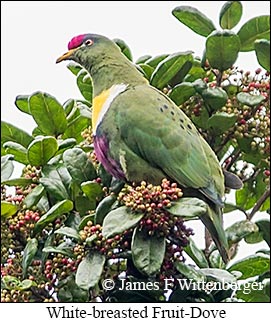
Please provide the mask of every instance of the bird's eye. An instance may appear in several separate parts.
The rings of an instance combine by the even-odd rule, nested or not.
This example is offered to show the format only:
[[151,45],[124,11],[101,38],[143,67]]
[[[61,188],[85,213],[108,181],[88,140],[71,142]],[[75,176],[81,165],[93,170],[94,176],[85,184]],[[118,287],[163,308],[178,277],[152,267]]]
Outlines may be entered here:
[[90,46],[94,43],[93,42],[91,39],[88,39],[85,41],[85,45]]

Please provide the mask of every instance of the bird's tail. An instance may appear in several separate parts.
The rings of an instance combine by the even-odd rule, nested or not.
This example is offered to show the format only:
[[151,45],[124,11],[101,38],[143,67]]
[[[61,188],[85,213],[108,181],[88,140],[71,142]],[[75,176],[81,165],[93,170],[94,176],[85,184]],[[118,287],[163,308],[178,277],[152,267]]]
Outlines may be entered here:
[[211,208],[208,204],[207,213],[202,216],[201,215],[201,220],[205,226],[208,230],[224,262],[226,263],[229,261],[228,250],[228,245],[227,238],[225,232],[223,228],[222,211],[220,207],[213,204]]

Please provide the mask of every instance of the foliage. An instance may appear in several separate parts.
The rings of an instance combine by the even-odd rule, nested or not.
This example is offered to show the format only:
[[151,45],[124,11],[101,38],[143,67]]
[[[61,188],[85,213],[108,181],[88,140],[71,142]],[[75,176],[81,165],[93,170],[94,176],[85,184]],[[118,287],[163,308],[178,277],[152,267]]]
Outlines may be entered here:
[[[216,153],[224,169],[234,172],[242,179],[244,187],[236,192],[236,205],[225,202],[224,213],[241,209],[245,218],[225,230],[230,248],[231,264],[224,264],[214,244],[207,241],[205,250],[201,250],[192,239],[193,232],[189,227],[189,221],[198,221],[206,212],[206,204],[197,198],[185,197],[178,185],[165,179],[158,187],[143,181],[140,185],[129,186],[112,178],[96,160],[92,142],[91,121],[92,84],[87,72],[78,65],[71,64],[67,67],[76,76],[76,81],[83,98],[67,100],[63,105],[49,93],[37,92],[30,95],[18,95],[15,102],[18,109],[32,117],[38,126],[30,134],[2,120],[1,147],[1,265],[2,285],[1,302],[48,302],[123,301],[146,302],[169,301],[175,302],[268,301],[270,284],[269,272],[270,222],[266,220],[253,221],[253,216],[258,212],[270,211],[269,201],[270,165],[270,138],[269,73],[270,63],[269,16],[255,17],[240,27],[238,32],[232,31],[238,24],[242,15],[242,4],[238,1],[227,1],[219,13],[220,31],[211,20],[195,8],[184,6],[173,9],[173,15],[189,28],[206,38],[206,48],[202,59],[193,56],[191,52],[169,54],[162,54],[156,57],[142,56],[135,64],[152,85],[162,90],[190,117]],[[254,51],[261,67],[254,72],[245,72],[234,65],[241,51]],[[266,249],[239,261],[234,261],[240,241],[247,243],[267,242]],[[218,283],[227,281],[229,288],[209,291],[201,289],[196,290],[188,286],[181,288],[177,279],[184,281]],[[145,290],[119,289],[124,280],[127,285],[137,283],[153,287]],[[25,165],[21,178],[11,178],[14,169],[13,160]],[[125,42],[117,38],[116,42],[127,57],[132,60],[131,51]],[[165,278],[172,281],[170,291],[165,289]],[[112,279],[112,288],[106,290],[105,281]],[[15,187],[15,194],[9,194],[10,187]],[[258,283],[258,290],[248,287]]]

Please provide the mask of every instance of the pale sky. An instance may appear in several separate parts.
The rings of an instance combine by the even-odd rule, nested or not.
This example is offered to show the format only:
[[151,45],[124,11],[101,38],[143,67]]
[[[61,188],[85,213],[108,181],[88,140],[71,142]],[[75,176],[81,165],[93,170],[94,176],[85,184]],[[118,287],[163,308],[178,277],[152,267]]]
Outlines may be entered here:
[[[66,67],[67,63],[55,64],[56,59],[67,50],[67,44],[72,37],[84,33],[95,33],[102,34],[110,38],[121,38],[129,45],[135,61],[138,57],[147,54],[154,55],[191,50],[197,55],[201,56],[204,48],[205,38],[196,34],[178,21],[171,13],[174,8],[181,5],[189,5],[195,7],[211,19],[219,30],[219,12],[225,1],[109,1],[66,1],[1,1],[1,53],[2,65],[1,84],[2,88],[1,105],[2,120],[9,122],[31,133],[35,125],[30,116],[21,113],[14,105],[15,97],[20,94],[31,94],[36,91],[44,91],[54,96],[62,103],[71,98],[82,98],[76,85],[76,79]],[[242,1],[243,7],[243,15],[240,23],[233,29],[236,33],[245,21],[256,16],[270,14],[270,1]],[[258,67],[255,52],[240,53],[237,64],[240,68],[253,70]],[[242,248],[241,257],[254,251],[260,249],[261,245],[249,245]],[[226,225],[244,217],[236,214],[234,220],[231,214],[226,216]]]

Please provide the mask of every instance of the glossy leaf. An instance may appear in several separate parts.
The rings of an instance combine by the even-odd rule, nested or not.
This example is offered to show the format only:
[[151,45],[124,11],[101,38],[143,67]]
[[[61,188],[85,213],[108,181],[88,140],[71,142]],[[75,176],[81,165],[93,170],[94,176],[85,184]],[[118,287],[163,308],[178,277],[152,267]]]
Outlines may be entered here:
[[82,66],[77,63],[73,62],[69,62],[69,65],[68,63],[67,67],[76,77],[78,73],[82,70]]
[[258,105],[264,101],[265,99],[265,97],[261,95],[255,95],[248,93],[243,92],[239,92],[236,97],[239,102],[245,105],[252,106],[252,107]]
[[242,273],[242,275],[239,279],[245,279],[263,274],[271,269],[270,268],[270,261],[269,256],[262,254],[261,255],[257,254],[256,254],[240,260],[235,263],[228,268],[228,271],[232,272],[234,271],[238,271]]
[[51,246],[47,246],[42,249],[43,254],[44,253],[47,253],[60,254],[64,255],[70,258],[74,258],[74,256],[72,248],[64,248],[60,246],[56,247]]
[[[252,282],[250,288],[248,283],[245,285],[240,285],[240,289],[237,291],[236,296],[244,301],[248,303],[270,303],[270,296],[269,296],[261,290],[259,289],[257,290],[253,284]],[[253,285],[253,289],[252,287]]]
[[206,43],[206,57],[210,65],[213,69],[217,69],[220,71],[224,71],[231,67],[237,59],[240,48],[240,42],[239,38],[236,34],[229,30],[218,31],[216,30],[210,34],[207,38]]
[[68,139],[60,140],[58,143],[58,154],[61,153],[62,153],[66,150],[75,146],[76,144],[76,139],[74,138],[66,138]]
[[15,142],[9,141],[8,141],[3,144],[4,150],[5,148],[6,153],[10,154],[14,156],[14,160],[16,160],[16,161],[26,165],[29,163],[27,156],[27,149],[21,145]]
[[89,74],[85,69],[81,69],[77,75],[77,85],[81,93],[86,100],[91,102],[92,100],[92,82]]
[[158,273],[160,270],[164,257],[166,245],[165,237],[150,236],[146,236],[144,232],[137,229],[134,232],[131,246],[133,263],[140,272],[148,276],[152,276]]
[[221,134],[226,131],[230,128],[235,125],[235,123],[237,120],[237,116],[233,113],[229,114],[225,112],[217,112],[211,116],[208,120],[207,124],[208,126],[212,131],[214,133],[217,135]]
[[207,260],[202,250],[198,248],[194,241],[190,236],[189,238],[189,243],[184,249],[187,254],[191,257],[199,268],[204,268],[209,267],[208,261]]
[[172,13],[178,20],[198,34],[206,37],[207,36],[214,30],[216,29],[212,21],[206,16],[198,10],[195,8],[188,6],[180,6],[175,8],[172,12]]
[[247,236],[252,233],[258,232],[259,230],[256,224],[248,220],[243,220],[241,221],[235,222],[235,223],[226,229],[226,234],[229,244],[230,245],[234,244],[240,241]]
[[204,100],[205,106],[206,104],[211,111],[216,111],[218,110],[226,104],[228,97],[226,91],[225,91],[221,88],[217,87],[215,88],[208,87],[208,88],[202,90],[201,94]]
[[92,180],[96,177],[96,172],[91,162],[88,158],[87,155],[82,149],[78,148],[67,149],[63,154],[63,160],[64,164],[68,170],[72,178],[76,183],[80,184],[87,181]]
[[198,271],[208,277],[210,279],[216,281],[220,281],[224,283],[228,282],[229,283],[235,282],[236,281],[236,277],[232,274],[227,271],[227,270],[215,268],[203,268]]
[[150,55],[142,55],[144,56],[140,56],[135,62],[135,64],[144,64],[147,60],[152,58],[152,56]]
[[176,75],[184,66],[188,61],[192,62],[193,60],[192,52],[190,51],[186,52],[176,53],[169,56],[158,64],[153,73],[151,77],[150,82],[154,87],[161,89],[171,81]]
[[245,51],[243,52],[255,50],[254,49],[254,42],[258,39],[270,39],[270,16],[268,15],[264,15],[256,17],[255,17],[247,21],[240,29],[238,33],[239,38],[241,43],[241,46],[240,51]]
[[73,202],[69,200],[64,200],[59,202],[52,207],[51,207],[49,211],[44,214],[35,225],[33,234],[34,233],[35,234],[41,231],[47,224],[51,223],[64,214],[70,212],[73,208]]
[[58,146],[57,141],[54,137],[50,136],[40,136],[33,140],[29,147],[28,146],[27,156],[30,164],[34,166],[40,166],[44,165],[54,156],[58,149]]
[[66,189],[61,180],[58,179],[48,178],[45,177],[40,179],[40,183],[44,186],[48,194],[52,197],[57,201],[60,201],[64,199],[68,199],[69,197],[69,195]]
[[59,288],[58,294],[58,298],[59,302],[67,302],[80,303],[87,302],[89,294],[88,291],[83,290],[77,286],[75,282],[75,278],[73,275],[69,275],[66,279],[62,279],[58,284],[58,290]]
[[92,224],[94,219],[94,214],[89,214],[85,216],[81,219],[81,220],[79,224],[78,229],[79,231],[84,229],[84,228],[90,220],[91,222],[92,220]]
[[161,55],[157,55],[159,56],[152,57],[145,61],[145,65],[146,64],[154,68],[156,68],[159,63],[166,59],[169,55],[170,54],[163,54]]
[[104,237],[108,238],[117,234],[122,233],[122,232],[135,226],[141,219],[144,215],[143,213],[137,213],[133,212],[125,206],[122,206],[108,213],[104,219],[102,233]]
[[154,68],[146,64],[142,64],[142,63],[136,66],[143,75],[144,75],[149,81],[154,70]]
[[23,254],[22,265],[23,273],[23,277],[25,277],[27,273],[27,270],[29,266],[32,262],[37,252],[38,248],[38,240],[35,238],[33,238],[29,240],[26,245]]
[[96,224],[100,224],[102,225],[105,217],[109,212],[110,211],[112,206],[115,202],[117,198],[116,195],[110,195],[106,197],[98,204],[98,205],[96,209],[95,218],[95,222]]
[[121,39],[116,38],[112,40],[118,45],[121,50],[122,53],[131,61],[133,60],[131,51],[127,44]]
[[192,83],[187,82],[183,82],[183,83],[176,85],[172,90],[169,95],[169,96],[177,105],[181,105],[182,104],[186,101],[197,92],[192,84]]
[[205,279],[205,275],[204,275],[199,271],[197,270],[191,265],[183,263],[183,262],[178,261],[176,262],[175,263],[175,268],[183,275],[188,279],[191,280],[198,282],[206,280]]
[[14,165],[12,161],[14,159],[13,156],[14,155],[7,154],[9,155],[1,156],[1,182],[9,179],[12,174],[14,169]]
[[[27,148],[28,146],[34,138],[24,131],[6,122],[2,121],[1,122],[1,145],[3,148],[3,144],[8,141],[12,141],[22,145],[23,147]],[[4,151],[3,154],[5,153]]]
[[188,219],[195,218],[199,217],[207,212],[207,204],[200,199],[196,198],[190,198],[186,197],[188,198],[182,198],[175,202],[172,202],[172,206],[166,210],[173,215],[183,217],[183,218],[187,217]]
[[264,240],[265,240],[269,247],[270,245],[270,221],[268,220],[260,220],[256,222],[257,227],[258,225],[259,231],[262,235]]
[[49,94],[41,92],[36,92],[29,97],[29,109],[40,130],[47,135],[54,135],[56,136],[60,134],[64,133],[67,127],[67,122],[64,110],[61,104],[57,101],[55,97],[54,97]]
[[104,194],[101,185],[94,181],[92,181],[82,182],[81,187],[82,190],[91,202],[92,200],[96,206],[96,201],[100,199],[103,195]]
[[29,105],[28,103],[29,95],[18,95],[15,100],[15,104],[18,109],[23,112],[31,115],[31,112],[29,110]]
[[3,201],[1,201],[1,218],[8,218],[15,214],[17,212],[18,208],[18,206],[9,202]]
[[32,207],[38,203],[38,202],[44,194],[44,188],[42,185],[38,185],[32,189],[30,193],[26,196],[23,202],[27,209],[31,208]]
[[223,6],[220,12],[219,16],[219,20],[221,28],[226,29],[231,29],[236,26],[239,22],[242,16],[242,3],[239,1],[227,1]]
[[81,238],[77,231],[77,230],[74,229],[70,227],[65,226],[60,228],[55,231],[56,234],[60,234],[68,237],[73,238],[76,240],[80,240]]
[[32,184],[32,178],[28,178],[20,177],[21,178],[17,178],[5,180],[0,184],[11,186],[20,186],[24,187],[28,185]]
[[81,261],[77,269],[75,281],[78,286],[84,290],[88,290],[94,287],[99,282],[103,269],[105,261],[105,256],[96,251],[92,252]]
[[270,72],[270,41],[263,39],[259,39],[261,40],[256,40],[254,44],[257,58],[260,65],[265,69]]

